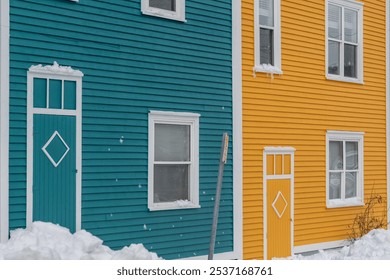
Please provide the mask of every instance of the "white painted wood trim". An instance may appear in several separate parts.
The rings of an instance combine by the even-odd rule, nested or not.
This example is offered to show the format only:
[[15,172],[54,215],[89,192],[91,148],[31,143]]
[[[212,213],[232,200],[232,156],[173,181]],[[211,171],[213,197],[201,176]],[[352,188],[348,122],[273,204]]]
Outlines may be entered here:
[[[290,202],[291,224],[291,246],[290,251],[293,252],[294,246],[294,187],[294,178],[295,170],[294,172],[295,160],[295,148],[291,147],[265,147],[263,151],[263,237],[264,259],[266,260],[268,256],[267,252],[268,248],[267,244],[268,240],[267,235],[267,207],[268,203],[267,198],[267,181],[273,179],[290,179],[290,196],[291,200]],[[291,165],[291,175],[267,175],[267,155],[272,155],[272,154],[276,155],[279,154],[286,155],[290,155]]]
[[141,3],[141,12],[146,15],[148,15],[165,18],[179,21],[186,22],[185,15],[185,0],[176,0],[176,11],[170,11],[149,6],[149,0],[142,0]]
[[233,111],[233,192],[233,218],[234,250],[232,259],[243,259],[243,203],[242,199],[243,195],[243,155],[242,132],[242,60],[241,17],[241,1],[232,1],[232,61],[233,67],[232,67]]
[[[327,79],[332,80],[362,84],[364,84],[364,44],[363,31],[364,27],[363,6],[364,6],[362,2],[358,2],[354,0],[325,0],[325,75]],[[344,77],[343,57],[343,53],[340,53],[340,75],[328,74],[328,11],[328,7],[329,3],[344,7],[356,10],[358,13],[358,46],[357,55],[358,59],[357,64],[357,78]]]
[[[76,116],[76,177],[76,208],[75,227],[76,231],[81,230],[81,221],[82,169],[82,80],[83,74],[77,69],[77,75],[72,75],[68,76],[66,72],[40,71],[43,67],[41,66],[37,68],[30,68],[34,71],[29,70],[27,73],[27,175],[26,208],[26,226],[30,226],[33,221],[33,189],[32,185],[33,181],[33,118],[34,114],[44,114],[68,116]],[[37,108],[33,108],[33,78],[43,78],[76,81],[76,110],[53,109]]]
[[274,0],[274,30],[273,28],[274,34],[274,53],[273,51],[274,59],[274,63],[273,67],[266,67],[260,63],[260,50],[259,46],[260,38],[259,25],[260,27],[259,18],[259,0],[255,0],[254,3],[254,53],[255,55],[254,68],[253,68],[255,72],[262,72],[274,74],[282,74],[282,64],[281,41],[281,0]]
[[9,86],[10,80],[9,46],[10,30],[10,17],[9,0],[1,0],[0,3],[0,63],[1,61],[0,68],[0,242],[5,242],[8,240],[9,226],[9,106],[10,90]]
[[[195,113],[181,112],[153,111],[150,111],[148,118],[148,207],[150,211],[170,210],[190,208],[200,208],[199,201],[199,120],[200,114]],[[154,203],[154,164],[156,163],[154,159],[154,150],[155,132],[154,127],[155,123],[189,125],[191,130],[190,149],[191,156],[190,173],[190,191],[189,195],[190,201],[184,207],[174,202],[160,203]]]
[[386,197],[388,205],[387,206],[388,211],[387,216],[388,227],[390,230],[390,201],[389,197],[390,193],[390,182],[389,178],[390,174],[390,73],[389,69],[390,65],[390,11],[390,0],[386,0],[386,70],[387,68],[386,75],[386,148],[387,168],[386,166],[387,172],[387,193]]
[[335,248],[342,247],[350,244],[349,243],[349,242],[345,240],[340,240],[336,241],[326,242],[321,243],[311,244],[293,247],[293,253],[295,254],[299,254],[307,252],[322,250],[330,249]]

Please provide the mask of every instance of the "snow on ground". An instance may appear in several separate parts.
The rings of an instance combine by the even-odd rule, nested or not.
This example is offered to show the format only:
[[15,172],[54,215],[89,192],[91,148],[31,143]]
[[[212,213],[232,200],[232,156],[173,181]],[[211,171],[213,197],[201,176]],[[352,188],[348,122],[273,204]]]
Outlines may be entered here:
[[117,251],[113,251],[109,247],[102,245],[103,241],[85,230],[80,230],[73,234],[66,228],[51,223],[41,222],[34,222],[31,226],[26,229],[17,229],[11,232],[11,236],[9,241],[0,245],[0,259],[22,260],[43,259],[50,260],[54,259],[59,260],[78,260],[82,259],[97,260],[155,260],[160,259],[156,253],[149,252],[142,244],[132,244]]
[[[41,222],[34,222],[31,226],[26,229],[17,229],[11,232],[11,237],[9,241],[0,245],[0,260],[5,259],[23,259],[27,260],[38,259],[57,259],[78,260],[82,259],[103,260],[156,260],[160,259],[156,253],[150,252],[141,244],[132,244],[117,251],[112,250],[108,247],[102,244],[102,240],[83,229],[73,234],[66,228],[51,223]],[[319,253],[306,256],[300,255],[296,255],[286,258],[290,260],[367,260],[371,259],[382,260],[390,260],[390,230],[377,229],[370,232],[349,246],[336,250],[319,251]]]
[[390,230],[376,229],[371,231],[360,239],[355,242],[350,246],[346,246],[338,250],[319,251],[319,253],[308,256],[299,255],[295,255],[287,259],[300,260],[390,260]]

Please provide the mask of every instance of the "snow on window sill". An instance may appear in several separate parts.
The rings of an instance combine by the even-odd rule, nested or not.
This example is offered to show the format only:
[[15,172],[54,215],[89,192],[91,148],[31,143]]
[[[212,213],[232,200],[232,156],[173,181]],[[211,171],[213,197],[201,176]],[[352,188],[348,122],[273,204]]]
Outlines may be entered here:
[[279,67],[271,65],[272,64],[262,64],[260,65],[256,65],[254,68],[254,72],[262,72],[272,74],[283,74],[283,72]]
[[166,210],[170,210],[187,209],[200,208],[200,205],[196,203],[186,200],[178,200],[173,202],[159,203],[153,203],[155,204],[149,206],[149,210],[152,211]]
[[344,200],[338,199],[327,200],[327,208],[332,208],[349,207],[360,206],[364,206],[364,203],[361,198],[360,198],[354,197],[356,198],[349,198]]
[[362,79],[354,78],[344,77],[337,75],[327,74],[326,77],[326,79],[331,80],[343,82],[346,82],[360,84],[364,84],[364,83]]

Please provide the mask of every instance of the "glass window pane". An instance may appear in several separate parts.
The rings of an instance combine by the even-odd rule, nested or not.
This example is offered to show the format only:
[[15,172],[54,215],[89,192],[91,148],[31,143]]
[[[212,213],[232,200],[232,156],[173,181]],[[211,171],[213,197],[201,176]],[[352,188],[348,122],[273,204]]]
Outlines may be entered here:
[[353,10],[345,9],[344,12],[344,40],[348,42],[355,43],[357,43],[358,39],[358,33],[357,35],[358,30],[357,23],[358,14],[357,12]]
[[260,64],[269,64],[273,65],[273,31],[268,29],[260,28]]
[[149,0],[149,6],[152,7],[161,9],[175,12],[176,10],[176,1],[174,0]]
[[328,72],[329,74],[340,75],[340,43],[332,41],[328,41]]
[[190,125],[182,125],[160,124],[155,124],[155,161],[190,161]]
[[34,108],[46,108],[47,104],[46,105],[47,99],[47,80],[45,79],[38,78],[34,78],[33,81],[33,96],[34,102],[33,100],[34,106]]
[[49,108],[54,109],[61,109],[62,107],[62,82],[61,80],[57,80],[51,79],[53,80],[49,80]]
[[329,144],[329,169],[332,170],[343,170],[343,142],[341,141],[330,141]]
[[65,81],[64,84],[64,109],[68,109],[75,110],[76,108],[76,82],[74,81]]
[[274,26],[274,5],[273,0],[260,0],[259,3],[259,19],[260,25],[262,25],[272,27]]
[[341,7],[336,6],[332,5],[328,5],[328,37],[331,38],[335,39],[340,40],[342,39],[341,28],[341,22],[342,14],[341,16],[342,11]]
[[349,198],[356,197],[357,195],[357,177],[358,173],[356,172],[346,172],[345,177],[346,182],[345,183],[345,198]]
[[358,170],[359,166],[358,165],[358,142],[346,142],[346,169],[349,170]]
[[344,76],[348,77],[357,78],[357,62],[356,64],[357,56],[357,46],[345,44],[344,47]]
[[341,199],[341,173],[339,172],[330,172],[329,175],[329,199]]
[[179,200],[190,200],[189,195],[189,165],[160,165],[156,164],[154,167],[154,203],[165,202],[173,202]]

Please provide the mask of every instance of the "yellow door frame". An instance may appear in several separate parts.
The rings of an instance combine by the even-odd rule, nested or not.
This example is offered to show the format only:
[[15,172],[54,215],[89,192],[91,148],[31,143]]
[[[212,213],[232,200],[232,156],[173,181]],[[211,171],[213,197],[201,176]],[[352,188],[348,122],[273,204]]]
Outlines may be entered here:
[[[291,251],[291,255],[293,251],[294,237],[294,160],[295,148],[291,147],[265,147],[263,153],[263,225],[264,255],[264,259],[268,259],[268,249],[267,224],[268,216],[267,207],[269,202],[267,200],[267,180],[283,180],[290,179],[290,200],[288,203],[290,207],[291,221],[290,225]],[[283,160],[286,155],[290,157],[290,170],[289,174],[284,174],[284,167],[280,168],[282,169],[281,174],[268,174],[267,157],[267,156],[271,155],[279,155],[283,156]]]

